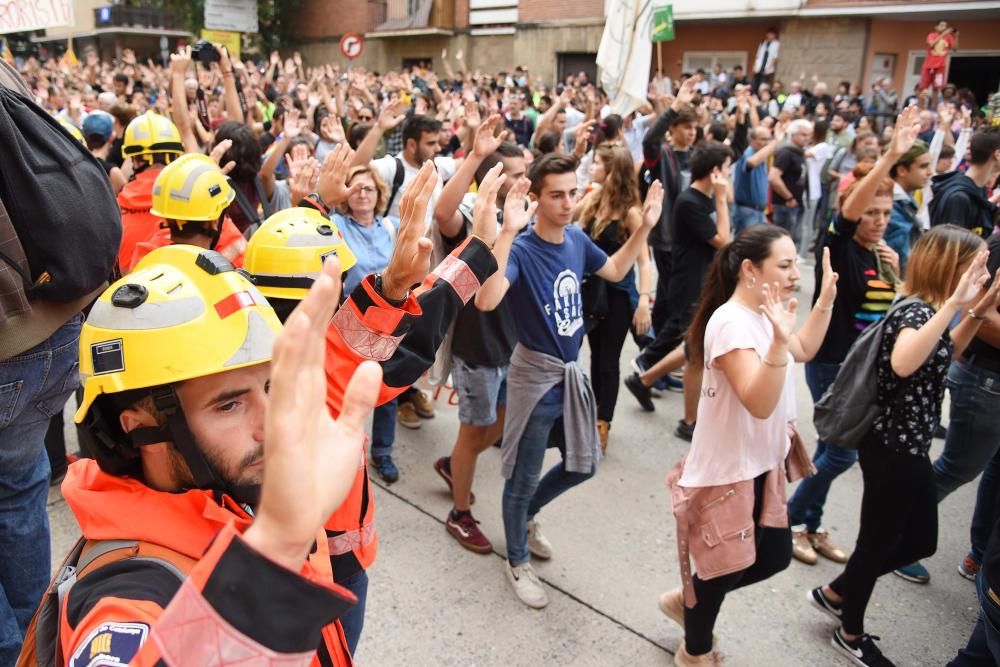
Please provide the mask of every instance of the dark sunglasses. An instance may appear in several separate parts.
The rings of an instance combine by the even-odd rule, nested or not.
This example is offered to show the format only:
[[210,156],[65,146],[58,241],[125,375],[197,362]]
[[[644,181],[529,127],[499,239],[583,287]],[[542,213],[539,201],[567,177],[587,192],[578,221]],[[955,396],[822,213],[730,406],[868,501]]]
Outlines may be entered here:
[[369,115],[358,115],[358,120],[362,121],[366,121],[373,120],[373,116]]

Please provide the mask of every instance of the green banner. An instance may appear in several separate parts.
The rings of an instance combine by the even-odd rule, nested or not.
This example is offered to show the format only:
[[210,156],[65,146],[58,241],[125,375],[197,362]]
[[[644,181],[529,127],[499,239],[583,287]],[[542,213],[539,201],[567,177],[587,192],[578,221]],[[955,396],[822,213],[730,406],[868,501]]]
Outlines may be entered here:
[[675,39],[675,35],[672,5],[668,5],[654,9],[651,38],[653,42],[671,41]]

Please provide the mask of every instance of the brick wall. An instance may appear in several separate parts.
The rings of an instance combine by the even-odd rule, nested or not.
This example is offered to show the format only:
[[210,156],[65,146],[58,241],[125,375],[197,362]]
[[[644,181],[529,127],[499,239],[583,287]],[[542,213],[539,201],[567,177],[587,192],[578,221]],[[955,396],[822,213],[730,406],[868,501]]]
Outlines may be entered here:
[[[776,75],[787,91],[790,81],[802,79],[803,86],[812,89],[812,76],[826,82],[832,95],[839,80],[861,82],[866,47],[867,19],[859,17],[791,19],[782,22],[780,35],[781,47]],[[749,54],[751,69],[756,49]]]
[[518,19],[520,23],[529,23],[566,20],[571,19],[603,19],[604,5],[604,0],[519,0],[519,14]]
[[299,14],[298,33],[303,40],[325,37],[340,36],[349,32],[363,33],[369,29],[368,20],[368,3],[357,0],[307,0],[301,3]]

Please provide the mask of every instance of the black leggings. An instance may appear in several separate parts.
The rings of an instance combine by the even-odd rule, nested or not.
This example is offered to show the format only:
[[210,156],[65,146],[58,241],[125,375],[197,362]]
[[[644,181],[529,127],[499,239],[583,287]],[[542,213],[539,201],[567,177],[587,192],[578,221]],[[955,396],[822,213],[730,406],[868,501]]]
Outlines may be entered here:
[[935,552],[937,541],[937,502],[933,469],[928,457],[894,452],[880,445],[864,445],[858,453],[864,483],[859,532],[855,548],[842,574],[830,584],[831,590],[843,597],[842,620],[844,632],[861,635],[864,631],[864,614],[878,577],[902,566],[930,556]]
[[723,601],[727,593],[742,587],[764,580],[789,567],[792,554],[790,528],[760,527],[759,522],[762,506],[763,490],[767,472],[754,479],[755,500],[753,513],[755,525],[756,559],[752,565],[741,571],[704,581],[694,574],[693,581],[697,602],[694,608],[684,608],[685,632],[685,648],[690,655],[701,655],[711,652],[713,643],[712,638],[714,626]]
[[591,380],[597,405],[597,418],[608,422],[612,421],[619,391],[620,379],[620,356],[632,321],[633,311],[629,295],[622,290],[614,288],[609,285],[607,291],[608,313],[587,335],[591,356]]

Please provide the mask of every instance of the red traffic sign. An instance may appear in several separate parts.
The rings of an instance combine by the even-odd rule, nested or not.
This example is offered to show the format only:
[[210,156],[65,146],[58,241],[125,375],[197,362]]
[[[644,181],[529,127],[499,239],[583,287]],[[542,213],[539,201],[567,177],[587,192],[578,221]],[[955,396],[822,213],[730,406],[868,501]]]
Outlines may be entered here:
[[342,38],[340,42],[340,50],[345,57],[352,60],[360,56],[364,48],[364,40],[360,35],[353,33],[347,33]]

